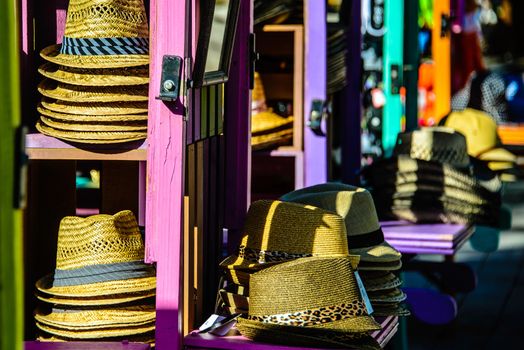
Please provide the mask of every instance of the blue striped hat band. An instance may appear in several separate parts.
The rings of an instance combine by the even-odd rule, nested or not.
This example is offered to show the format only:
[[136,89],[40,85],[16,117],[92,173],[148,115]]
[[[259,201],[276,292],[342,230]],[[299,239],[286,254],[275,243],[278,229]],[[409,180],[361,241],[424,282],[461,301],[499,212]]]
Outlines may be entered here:
[[62,54],[85,56],[86,55],[119,55],[148,54],[149,50],[149,42],[148,38],[131,37],[95,38],[72,38],[64,36],[60,52]]

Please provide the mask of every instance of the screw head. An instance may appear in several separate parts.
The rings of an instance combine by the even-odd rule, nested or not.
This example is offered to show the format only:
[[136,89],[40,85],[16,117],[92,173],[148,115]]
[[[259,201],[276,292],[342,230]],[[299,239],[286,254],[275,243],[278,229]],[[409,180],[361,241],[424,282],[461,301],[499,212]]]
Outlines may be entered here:
[[166,80],[163,84],[163,88],[168,91],[172,91],[174,89],[175,85],[173,81],[171,80]]

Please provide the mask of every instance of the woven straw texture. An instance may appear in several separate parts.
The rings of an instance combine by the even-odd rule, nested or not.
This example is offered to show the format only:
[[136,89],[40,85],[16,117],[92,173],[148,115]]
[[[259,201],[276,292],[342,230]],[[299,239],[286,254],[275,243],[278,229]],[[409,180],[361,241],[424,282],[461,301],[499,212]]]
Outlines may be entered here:
[[434,127],[432,128],[424,128],[411,132],[399,133],[397,139],[393,154],[398,155],[402,154],[408,155],[412,158],[443,163],[447,163],[456,167],[463,168],[469,166],[469,160],[465,137],[461,134],[449,128]]
[[[249,317],[259,317],[300,312],[310,310],[335,307],[342,304],[350,305],[362,301],[353,270],[351,258],[323,258],[313,257],[299,259],[267,268],[253,274],[250,281],[250,292]],[[354,315],[347,315],[324,323],[320,322],[305,328],[322,329],[351,333],[366,332],[381,328],[372,318],[368,316],[364,306]],[[270,327],[272,323],[281,324],[274,320],[262,323]],[[330,316],[335,316],[342,311],[335,308]]]
[[73,306],[88,306],[119,305],[137,301],[143,299],[155,297],[155,290],[145,290],[147,291],[136,293],[131,293],[124,291],[123,294],[111,294],[104,296],[92,297],[94,296],[86,297],[63,297],[37,292],[35,294],[38,299],[51,304]]
[[366,190],[362,188],[356,188],[350,191],[339,190],[341,191],[316,192],[317,188],[313,189],[313,193],[307,193],[307,187],[296,194],[291,193],[284,196],[287,200],[307,205],[311,205],[336,213],[344,218],[348,237],[348,242],[350,253],[360,255],[362,261],[381,262],[386,261],[397,261],[402,255],[380,237],[372,237],[369,239],[382,239],[380,244],[370,243],[365,247],[356,248],[352,244],[352,239],[356,239],[359,236],[374,232],[378,235],[382,234],[376,231],[380,229],[380,226],[371,194]]
[[251,144],[253,152],[254,151],[271,148],[274,148],[279,146],[290,145],[292,141],[293,137],[293,131],[294,130],[290,129],[283,130],[274,132],[267,134],[255,136],[252,135],[251,140]]
[[43,134],[55,137],[72,142],[81,143],[96,144],[121,143],[134,141],[144,139],[147,137],[147,132],[106,132],[94,132],[68,131],[55,129],[45,125],[39,121],[36,125],[37,130]]
[[[101,214],[84,218],[72,216],[66,216],[61,220],[58,234],[56,268],[62,270],[72,270],[85,267],[107,264],[142,261],[144,254],[144,247],[135,217],[131,211],[125,210],[112,215]],[[78,285],[62,286],[53,286],[53,275],[48,275],[36,282],[37,289],[48,294],[70,297],[83,297],[136,292],[150,290],[155,288],[156,279],[154,276]]]
[[392,288],[394,289],[375,291],[368,291],[368,297],[372,303],[388,303],[401,302],[406,300],[407,296],[403,291],[398,288]]
[[130,326],[110,328],[91,330],[79,331],[81,330],[67,330],[49,326],[39,322],[35,322],[38,328],[48,333],[61,337],[71,338],[80,340],[109,338],[127,336],[142,334],[150,332],[155,330],[155,323],[153,322],[147,324],[136,326]]
[[307,194],[336,191],[355,191],[360,188],[346,184],[331,182],[327,182],[329,183],[325,183],[311,186],[300,189],[287,193],[280,197],[280,200],[285,201],[292,201],[292,197],[293,198]]
[[116,115],[87,115],[69,114],[57,112],[51,110],[46,108],[42,105],[37,106],[37,110],[41,115],[49,117],[58,120],[66,121],[71,122],[81,122],[87,125],[92,124],[97,124],[123,122],[141,122],[145,123],[147,119],[147,114]]
[[138,101],[148,101],[148,84],[144,85],[112,87],[103,86],[101,87],[91,87],[74,85],[61,83],[48,79],[44,79],[38,86],[38,91],[43,95],[47,97],[65,101],[78,102],[115,102]]
[[[277,201],[262,200],[252,203],[248,211],[244,228],[244,233],[239,246],[266,252],[279,252],[290,255],[335,256],[348,256],[346,231],[343,219],[335,214],[318,208],[292,203]],[[256,270],[268,264],[246,259],[238,255],[232,255],[219,264],[224,268],[252,270]]]
[[[149,38],[146,11],[142,0],[70,0],[68,8],[65,29],[65,36],[72,38]],[[69,55],[60,53],[60,45],[53,45],[41,51],[41,56],[48,61],[72,67],[87,68],[118,67],[138,66],[148,64],[149,58],[147,54],[109,55]]]
[[[145,343],[150,344],[153,349],[155,345],[155,336],[154,332],[147,333],[122,337],[104,338],[104,341],[110,342],[112,341],[117,342],[121,342],[124,340],[130,342]],[[40,332],[40,334],[36,339],[43,342],[66,342],[77,341],[79,340],[74,338],[68,337],[63,337],[55,335],[50,334],[45,332]],[[82,341],[95,341],[100,340],[97,338],[91,338],[87,339],[82,339]]]
[[402,266],[402,262],[400,258],[396,261],[388,262],[371,262],[362,260],[359,264],[359,270],[362,271],[392,271],[399,270]]
[[148,66],[144,66],[113,69],[91,69],[60,66],[50,63],[45,63],[37,69],[42,75],[48,78],[68,84],[86,86],[123,86],[148,84],[149,80],[149,73]]
[[44,116],[40,116],[41,122],[52,128],[57,129],[68,131],[89,131],[96,132],[119,131],[140,131],[147,132],[147,125],[143,122],[132,122],[110,123],[88,123],[90,124],[85,123],[65,122],[58,119],[48,118]]
[[[64,114],[68,116],[77,115],[76,117],[70,117],[73,119],[66,119],[66,117],[59,117],[64,120],[91,121],[99,120],[92,117],[98,116],[102,119],[110,119],[110,116],[115,116],[124,115],[123,119],[127,119],[136,118],[136,120],[144,120],[147,118],[148,106],[148,102],[117,102],[97,103],[91,102],[87,103],[83,103],[64,101],[49,99],[44,97],[41,101],[41,105],[48,110]],[[139,115],[137,116],[131,117],[131,115]]]
[[412,314],[410,312],[404,305],[396,303],[391,303],[393,304],[384,304],[384,306],[377,304],[373,305],[374,313],[373,311],[373,316],[377,317],[396,316],[408,316]]
[[366,290],[367,292],[385,290],[395,288],[401,286],[402,282],[399,278],[392,273],[388,272],[379,272],[369,271],[365,272],[363,270],[360,274],[361,277]]
[[117,307],[113,308],[77,310],[73,309],[54,309],[51,311],[44,311],[37,309],[35,315],[36,321],[49,326],[62,329],[77,330],[90,330],[101,329],[109,327],[123,327],[144,325],[155,321],[155,315],[156,313],[154,305],[141,305],[139,306]]
[[265,112],[261,112],[252,116],[252,121],[251,132],[256,135],[260,133],[266,133],[272,130],[277,129],[284,127],[292,128],[293,120],[292,116],[286,118],[282,117],[272,112],[266,111]]

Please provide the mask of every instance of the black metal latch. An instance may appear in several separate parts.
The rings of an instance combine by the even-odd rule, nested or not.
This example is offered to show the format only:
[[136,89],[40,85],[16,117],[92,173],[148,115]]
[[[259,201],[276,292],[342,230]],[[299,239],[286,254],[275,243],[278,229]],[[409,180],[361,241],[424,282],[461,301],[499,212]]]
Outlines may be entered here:
[[162,63],[162,71],[160,85],[160,95],[155,98],[157,99],[167,101],[174,101],[178,99],[180,91],[181,73],[181,69],[183,60],[180,56],[164,55]]
[[326,101],[318,99],[314,99],[312,102],[311,110],[308,121],[307,126],[312,130],[315,135],[321,136],[325,136],[324,130],[323,132],[322,127],[322,120],[327,119],[328,111]]

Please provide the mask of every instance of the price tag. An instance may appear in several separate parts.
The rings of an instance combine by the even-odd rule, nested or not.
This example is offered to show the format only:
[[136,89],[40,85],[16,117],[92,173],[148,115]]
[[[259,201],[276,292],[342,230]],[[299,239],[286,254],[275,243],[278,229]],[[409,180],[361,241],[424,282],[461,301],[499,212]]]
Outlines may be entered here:
[[215,314],[213,314],[199,327],[199,331],[201,332],[205,332],[212,328],[213,328],[213,326],[221,321],[226,318],[224,316],[220,316]]
[[357,270],[354,272],[357,282],[361,295],[362,298],[367,310],[367,311],[370,316],[373,312],[373,309],[366,290],[359,274]]

